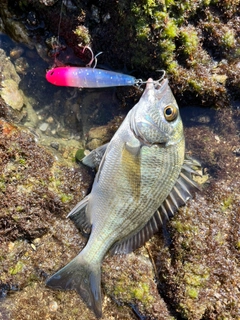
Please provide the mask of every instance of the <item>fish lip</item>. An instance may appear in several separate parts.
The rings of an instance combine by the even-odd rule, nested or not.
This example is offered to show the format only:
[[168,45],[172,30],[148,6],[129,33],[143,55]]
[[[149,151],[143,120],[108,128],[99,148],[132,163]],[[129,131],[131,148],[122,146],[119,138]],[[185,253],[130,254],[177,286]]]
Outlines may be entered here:
[[168,80],[167,78],[160,81],[158,80],[155,81],[151,78],[149,78],[146,83],[146,89],[145,89],[146,91],[151,90],[154,88],[154,89],[159,92],[157,93],[163,95],[165,91],[166,89],[167,91],[168,85]]
[[141,98],[142,99],[146,98],[145,99],[154,103],[155,100],[161,100],[164,96],[169,87],[168,84],[168,79],[158,80],[156,80],[156,81],[151,78],[149,78],[146,82],[146,86]]

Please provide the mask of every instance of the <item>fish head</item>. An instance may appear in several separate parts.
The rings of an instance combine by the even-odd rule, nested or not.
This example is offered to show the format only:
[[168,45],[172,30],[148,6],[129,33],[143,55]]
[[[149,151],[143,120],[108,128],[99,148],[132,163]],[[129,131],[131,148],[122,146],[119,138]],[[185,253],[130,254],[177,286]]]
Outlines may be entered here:
[[160,83],[151,79],[148,79],[146,87],[140,101],[133,107],[130,119],[130,127],[136,138],[140,140],[143,144],[150,145],[158,144],[171,145],[175,145],[184,138],[183,133],[183,126],[177,103],[169,86],[167,78]]

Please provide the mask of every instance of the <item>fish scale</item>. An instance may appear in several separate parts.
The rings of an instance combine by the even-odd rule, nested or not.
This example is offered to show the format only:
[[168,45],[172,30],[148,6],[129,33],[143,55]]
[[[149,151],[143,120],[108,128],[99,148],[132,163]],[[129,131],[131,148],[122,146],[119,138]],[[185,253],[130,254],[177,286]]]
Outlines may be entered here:
[[191,178],[191,174],[195,174],[194,167],[197,163],[192,160],[185,160],[185,142],[183,132],[183,127],[177,104],[166,79],[159,83],[149,79],[144,92],[140,100],[128,114],[109,144],[92,151],[82,162],[92,167],[99,166],[90,194],[83,200],[75,206],[68,216],[72,219],[80,230],[89,229],[89,239],[84,249],[68,264],[47,280],[47,285],[56,289],[75,289],[98,318],[102,315],[101,280],[101,263],[109,249],[113,252],[130,252],[144,243],[161,227],[162,222],[188,200],[192,190],[197,189],[197,185]]

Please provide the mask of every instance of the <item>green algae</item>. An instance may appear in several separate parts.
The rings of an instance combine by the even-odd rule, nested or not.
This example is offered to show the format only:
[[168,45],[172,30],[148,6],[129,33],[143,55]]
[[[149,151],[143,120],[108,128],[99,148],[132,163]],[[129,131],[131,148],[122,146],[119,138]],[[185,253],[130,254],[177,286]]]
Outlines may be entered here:
[[194,235],[194,234],[199,232],[199,228],[196,226],[194,226],[189,223],[183,223],[180,221],[175,220],[172,222],[172,226],[177,230],[177,232],[181,233],[190,234]]
[[[194,97],[198,96],[203,103],[220,106],[226,105],[229,101],[229,97],[227,93],[225,81],[229,74],[233,72],[231,64],[224,65],[218,64],[218,73],[215,72],[216,64],[214,62],[215,54],[221,63],[221,59],[232,60],[233,55],[237,60],[237,54],[239,46],[239,39],[236,38],[237,28],[237,2],[223,2],[206,0],[206,1],[167,1],[162,2],[156,1],[132,1],[130,7],[126,4],[118,8],[120,18],[122,18],[123,24],[116,35],[116,44],[123,45],[124,41],[122,37],[126,30],[130,30],[130,34],[134,36],[134,40],[130,38],[129,43],[128,52],[130,49],[131,68],[139,70],[143,73],[149,74],[149,70],[157,70],[162,67],[168,72],[172,80],[172,85],[182,89],[180,94],[192,92]],[[233,76],[231,74],[229,82],[236,84]],[[225,79],[223,82],[219,81],[221,75]]]
[[24,166],[25,164],[26,166],[26,159],[22,158],[19,158],[18,160],[19,164]]
[[[119,298],[127,301],[131,301],[140,300],[143,305],[146,309],[154,300],[154,297],[152,296],[149,284],[146,282],[140,282],[136,284],[135,282],[129,282],[129,279],[124,276],[122,280],[121,278],[116,285],[114,289],[114,295]],[[128,288],[126,291],[126,287]]]
[[183,48],[183,52],[188,55],[192,55],[193,53],[197,51],[199,43],[199,38],[196,30],[192,27],[187,27],[189,28],[182,28],[180,31],[179,36],[181,40]]
[[229,195],[226,199],[223,200],[223,203],[221,207],[221,209],[224,213],[227,209],[229,209],[233,202],[233,195]]
[[131,294],[134,299],[139,299],[137,300],[143,301],[144,304],[149,303],[150,303],[155,299],[150,295],[150,291],[149,284],[145,283],[139,283],[137,288],[132,288],[131,293]]
[[200,291],[206,286],[210,276],[210,273],[208,269],[203,269],[203,267],[201,263],[197,264],[190,263],[186,263],[183,267],[184,276],[183,277],[183,282],[185,283],[186,287],[186,297],[190,297],[192,299],[197,299]]
[[75,159],[78,161],[80,161],[84,158],[85,154],[84,153],[84,149],[78,149],[75,155]]
[[4,193],[6,190],[6,184],[5,180],[1,178],[0,181],[0,191]]
[[236,247],[239,251],[240,249],[240,238],[236,243]]
[[197,299],[198,297],[199,292],[196,288],[191,286],[187,286],[186,289],[186,295],[193,299]]
[[71,194],[66,194],[62,193],[60,196],[61,201],[64,203],[68,203],[73,200],[73,195]]
[[79,43],[84,47],[84,46],[88,46],[90,44],[91,38],[88,30],[85,26],[81,25],[79,25],[79,27],[78,25],[74,31],[73,31],[74,33],[78,38]]
[[17,264],[9,269],[9,274],[11,275],[15,275],[23,271],[24,266],[25,266],[22,261],[18,261]]
[[223,34],[221,41],[222,39],[222,44],[227,48],[231,48],[235,47],[236,41],[235,36],[235,32],[233,30],[229,29]]
[[165,28],[162,35],[167,38],[170,39],[174,39],[178,34],[178,28],[176,22],[172,19],[168,18],[166,23]]
[[226,234],[221,231],[218,231],[218,232],[215,237],[215,241],[220,245],[225,245],[226,243]]
[[[102,275],[104,283],[105,293],[110,296],[114,297],[114,301],[117,301],[121,305],[133,305],[137,307],[142,314],[149,314],[157,316],[159,307],[167,319],[171,319],[167,315],[166,309],[159,296],[156,286],[153,281],[154,276],[151,264],[144,257],[133,254],[130,254],[126,256],[115,256],[110,259],[106,257],[103,263],[103,270]],[[114,267],[115,263],[117,263],[118,267]]]
[[198,79],[191,79],[191,77],[188,81],[188,83],[190,87],[191,88],[198,92],[201,92],[203,88],[203,84],[201,84],[201,81],[196,80]]

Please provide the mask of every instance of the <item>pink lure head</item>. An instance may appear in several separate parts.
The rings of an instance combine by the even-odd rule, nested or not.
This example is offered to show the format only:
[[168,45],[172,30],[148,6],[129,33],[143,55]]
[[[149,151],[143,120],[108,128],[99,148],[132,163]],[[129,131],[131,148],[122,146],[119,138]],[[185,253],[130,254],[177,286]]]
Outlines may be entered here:
[[70,67],[57,67],[59,68],[54,68],[50,70],[46,73],[46,80],[52,84],[59,86],[69,86],[68,75],[68,71]]

